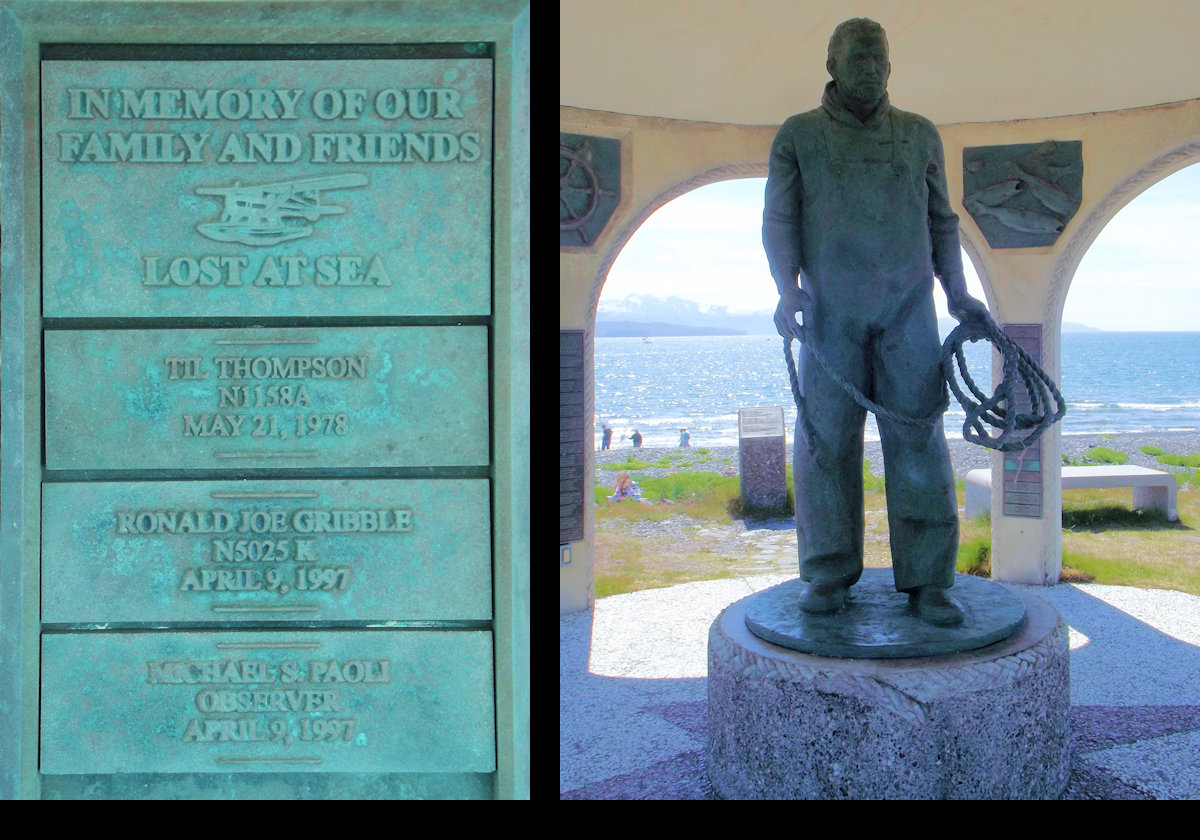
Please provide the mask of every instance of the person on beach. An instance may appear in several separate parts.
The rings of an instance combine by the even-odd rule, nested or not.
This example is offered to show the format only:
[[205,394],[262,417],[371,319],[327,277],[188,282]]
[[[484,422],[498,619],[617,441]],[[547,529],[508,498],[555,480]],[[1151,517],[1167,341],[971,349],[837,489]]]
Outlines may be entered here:
[[632,443],[633,448],[640,448],[643,440],[642,436],[638,430],[634,429],[631,437]]
[[928,119],[891,107],[886,88],[891,69],[885,32],[877,22],[860,18],[840,23],[829,41],[826,66],[831,76],[819,108],[787,119],[770,148],[762,240],[781,300],[774,316],[779,334],[802,341],[800,380],[803,401],[795,423],[793,460],[800,577],[809,582],[799,608],[812,613],[837,612],[862,574],[864,527],[862,471],[865,412],[815,359],[818,352],[838,377],[890,412],[931,421],[915,428],[878,416],[887,479],[886,492],[895,587],[906,594],[922,620],[939,626],[962,623],[963,608],[951,594],[958,541],[957,507],[950,458],[940,419],[944,410],[940,345],[932,289],[935,274],[942,281],[951,314],[960,321],[986,316],[986,305],[967,294],[961,261],[957,218],[949,203],[941,138]]
[[602,424],[603,435],[602,436],[602,444],[601,451],[609,450],[610,448],[612,436],[612,429],[606,424]]
[[690,448],[690,434],[686,428],[681,428],[680,431],[681,432],[679,444],[679,448]]

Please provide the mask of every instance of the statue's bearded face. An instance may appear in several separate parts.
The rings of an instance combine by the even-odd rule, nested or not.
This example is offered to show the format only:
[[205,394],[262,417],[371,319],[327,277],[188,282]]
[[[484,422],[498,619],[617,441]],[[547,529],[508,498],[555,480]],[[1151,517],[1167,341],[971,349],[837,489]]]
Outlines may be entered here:
[[886,84],[890,74],[887,42],[881,35],[874,33],[856,33],[849,37],[831,59],[829,70],[836,82],[838,90],[843,96],[865,103],[874,103],[883,97],[886,92]]

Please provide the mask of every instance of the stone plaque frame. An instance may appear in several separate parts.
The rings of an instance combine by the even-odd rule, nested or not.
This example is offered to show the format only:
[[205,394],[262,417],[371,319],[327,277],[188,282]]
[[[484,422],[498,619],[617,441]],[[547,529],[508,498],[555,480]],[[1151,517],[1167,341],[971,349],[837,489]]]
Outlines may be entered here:
[[[75,2],[4,0],[0,4],[0,274],[3,401],[0,430],[0,690],[0,798],[386,798],[527,798],[529,794],[528,458],[529,0],[467,0],[452,4],[428,0],[367,3],[193,2]],[[384,467],[358,471],[357,476],[385,479],[469,478],[489,481],[492,618],[477,627],[491,634],[495,736],[495,772],[308,773],[303,770],[236,774],[177,772],[59,776],[42,775],[39,764],[39,691],[41,675],[42,484],[54,480],[137,480],[159,477],[133,472],[56,476],[46,468],[43,404],[43,329],[137,329],[163,326],[148,318],[136,324],[121,318],[60,318],[48,325],[43,316],[40,66],[48,56],[78,60],[120,59],[135,54],[165,60],[349,58],[395,58],[462,54],[468,49],[492,59],[492,152],[490,227],[490,314],[467,317],[377,314],[264,317],[176,318],[173,327],[396,327],[473,325],[487,330],[488,450],[487,465],[458,470]],[[284,470],[262,469],[251,478],[285,478]],[[207,472],[178,478],[217,479]],[[332,477],[315,470],[305,478]]]

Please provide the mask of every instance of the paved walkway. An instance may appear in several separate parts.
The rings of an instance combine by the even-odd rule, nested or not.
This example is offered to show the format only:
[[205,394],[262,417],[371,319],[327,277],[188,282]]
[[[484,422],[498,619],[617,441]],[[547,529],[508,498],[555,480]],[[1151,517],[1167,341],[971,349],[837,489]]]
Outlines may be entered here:
[[[786,575],[761,576],[695,583],[601,599],[592,613],[580,613],[560,619],[560,793],[563,799],[715,799],[705,770],[706,650],[708,627],[723,608],[738,599],[788,579]],[[1064,799],[1200,799],[1200,598],[1177,592],[1082,584],[1030,589],[1053,603],[1071,626],[1072,774]]]

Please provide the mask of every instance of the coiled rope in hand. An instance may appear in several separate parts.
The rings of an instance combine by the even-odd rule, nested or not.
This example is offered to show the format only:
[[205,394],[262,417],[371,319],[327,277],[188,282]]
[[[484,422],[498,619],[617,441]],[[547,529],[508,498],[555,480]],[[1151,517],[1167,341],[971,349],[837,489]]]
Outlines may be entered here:
[[[966,413],[962,436],[969,442],[1003,452],[1024,449],[1038,439],[1042,433],[1065,414],[1066,404],[1054,382],[1028,353],[1008,336],[989,318],[971,319],[956,326],[943,343],[941,356],[943,404],[928,416],[917,418],[897,414],[868,399],[858,389],[835,372],[820,352],[810,342],[809,351],[830,378],[859,405],[879,417],[907,426],[925,426],[937,422],[949,405],[947,384]],[[964,344],[986,339],[1000,352],[1003,363],[1003,379],[990,398],[982,392],[969,374],[963,350]],[[784,346],[794,399],[798,408],[802,408],[803,398],[800,392],[797,370],[791,351],[792,337],[784,337]],[[1030,411],[1017,412],[1015,397],[1018,382],[1023,385],[1030,402]],[[955,375],[955,360],[959,372],[970,396],[960,387]],[[998,435],[989,434],[987,425],[1000,430]]]

